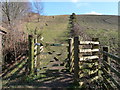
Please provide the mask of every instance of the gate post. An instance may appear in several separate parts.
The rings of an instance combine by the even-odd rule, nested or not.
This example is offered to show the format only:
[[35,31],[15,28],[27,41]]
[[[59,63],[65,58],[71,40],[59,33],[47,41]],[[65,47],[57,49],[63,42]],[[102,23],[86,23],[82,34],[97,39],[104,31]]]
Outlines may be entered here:
[[28,62],[29,74],[34,74],[34,39],[32,35],[29,35],[28,40],[29,38],[29,55]]
[[79,37],[74,37],[74,80],[75,84],[78,84],[79,76]]

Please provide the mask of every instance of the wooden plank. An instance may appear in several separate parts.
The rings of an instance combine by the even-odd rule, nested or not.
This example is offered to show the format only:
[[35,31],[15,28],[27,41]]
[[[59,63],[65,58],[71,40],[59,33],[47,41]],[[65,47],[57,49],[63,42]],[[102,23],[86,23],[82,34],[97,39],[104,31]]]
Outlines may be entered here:
[[115,60],[120,64],[120,57],[117,56],[104,51],[101,51],[103,54]]
[[89,52],[98,52],[100,50],[98,49],[80,49],[80,53],[86,52],[84,53]]
[[118,71],[114,68],[110,66],[107,62],[103,61],[103,62],[105,65],[105,66],[109,67],[111,71],[113,71],[120,79],[120,72]]
[[85,57],[81,57],[80,60],[81,61],[87,60],[85,61],[93,59],[98,59],[100,57],[96,56],[87,56]]
[[80,41],[80,45],[89,44],[99,44],[99,42],[91,41]]
[[69,44],[65,44],[53,43],[45,43],[49,46],[69,46]]

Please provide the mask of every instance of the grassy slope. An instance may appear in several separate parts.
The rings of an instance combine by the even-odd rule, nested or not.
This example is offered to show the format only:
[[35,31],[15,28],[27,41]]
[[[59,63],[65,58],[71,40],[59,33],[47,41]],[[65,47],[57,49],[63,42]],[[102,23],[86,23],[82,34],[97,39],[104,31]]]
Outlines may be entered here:
[[[68,21],[69,23],[68,19],[69,21],[69,15],[61,15],[57,16],[43,16],[40,18],[40,22],[39,23],[31,22],[28,24],[29,28],[33,27],[32,28],[32,32],[36,26],[39,28],[40,28],[40,32],[42,32],[44,37],[44,40],[48,42],[53,42],[57,41],[57,42],[62,39],[65,39],[65,37],[63,37],[67,31]],[[83,29],[87,32],[86,33],[94,34],[93,33],[95,34],[100,32],[102,34],[103,32],[107,34],[106,35],[109,33],[114,33],[114,34],[118,32],[117,29],[118,31],[118,23],[117,18],[118,20],[117,16],[105,15],[77,15],[77,21],[80,26],[80,27],[84,27],[81,29]],[[34,18],[32,21],[36,21]],[[48,26],[45,25],[47,24]]]
[[78,23],[83,27],[84,27],[84,31],[91,37],[99,38],[101,45],[104,46],[106,45],[110,46],[112,52],[114,53],[113,50],[114,52],[113,48],[117,48],[118,46],[117,47],[118,41],[118,18],[117,16],[105,15],[85,15],[81,16],[83,15],[79,16],[81,15],[77,16]]
[[[109,45],[110,47],[113,46],[114,47],[115,46],[116,49],[118,40],[118,17],[117,16],[111,16],[111,15],[77,15],[77,21],[80,27],[83,27],[79,29],[83,29],[86,32],[86,34],[88,34],[92,38],[93,37],[99,38],[100,42],[101,42],[101,45]],[[32,32],[36,26],[41,29],[39,31],[43,33],[43,37],[44,37],[44,39],[46,42],[59,42],[59,43],[63,43],[62,40],[66,40],[67,39],[67,37],[65,37],[66,33],[65,32],[67,32],[68,21],[69,20],[69,15],[58,15],[58,16],[43,16],[40,18],[40,22],[38,23],[37,22],[35,23],[34,21],[36,21],[36,19],[32,19],[32,22],[28,23],[28,26],[29,28],[32,28]],[[116,43],[113,45],[113,43]],[[111,46],[109,44],[111,44]]]
[[[117,44],[118,34],[117,29],[118,25],[117,20],[117,16],[99,15],[77,15],[77,22],[81,28],[79,29],[83,29],[86,33],[87,34],[92,38],[99,38],[101,45],[105,46],[106,45],[107,45],[113,48],[113,47],[117,48]],[[43,38],[44,36],[44,41],[46,42],[61,43],[65,43],[62,41],[65,41],[68,37],[65,36],[68,31],[67,29],[69,21],[69,15],[60,15],[56,16],[41,16],[40,18],[40,22],[37,22],[37,19],[35,18],[32,19],[31,22],[30,22],[26,24],[31,30],[32,33],[36,27],[41,28],[38,31],[38,33],[42,33]],[[64,48],[52,47],[51,48],[51,49],[56,51],[56,52],[65,54]],[[50,58],[51,56],[47,55],[49,56],[45,56]],[[48,59],[47,57],[46,59]]]
[[49,42],[57,42],[66,38],[62,36],[64,36],[64,32],[68,31],[67,30],[68,22],[68,18],[69,20],[68,16],[53,16],[55,17],[51,16],[47,16],[49,17],[42,16],[41,18],[40,16],[40,22],[39,23],[35,22],[37,20],[31,21],[33,22],[27,23],[27,25],[28,27],[32,29],[30,30],[34,30],[35,28],[36,27],[41,28],[37,31],[41,33],[42,33],[43,37],[44,37],[44,41]]

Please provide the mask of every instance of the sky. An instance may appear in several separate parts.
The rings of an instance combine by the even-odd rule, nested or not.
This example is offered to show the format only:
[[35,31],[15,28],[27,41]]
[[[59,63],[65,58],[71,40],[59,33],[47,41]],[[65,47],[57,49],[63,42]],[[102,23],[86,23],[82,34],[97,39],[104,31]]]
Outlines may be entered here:
[[48,15],[46,16],[55,15],[69,15],[73,13],[80,15],[81,14],[90,14],[105,15],[118,15],[118,2],[78,2],[78,0],[73,0],[70,2],[42,2],[43,6],[44,6],[42,15]]

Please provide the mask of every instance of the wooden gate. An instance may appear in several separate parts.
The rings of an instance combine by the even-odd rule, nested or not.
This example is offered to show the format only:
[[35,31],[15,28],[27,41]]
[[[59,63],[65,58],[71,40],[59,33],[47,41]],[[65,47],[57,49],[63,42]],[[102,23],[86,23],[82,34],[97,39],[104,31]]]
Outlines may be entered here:
[[98,58],[99,60],[98,52],[99,54],[99,45],[98,38],[93,38],[92,41],[80,41],[80,38],[79,37],[75,37],[70,39],[69,40],[69,47],[68,49],[69,53],[68,57],[69,55],[69,68],[70,72],[73,72],[74,74],[74,82],[76,83],[80,83],[78,84],[82,85],[86,83],[89,83],[93,81],[98,79],[98,74],[99,62]]
[[[43,67],[39,69],[37,69],[37,61],[39,58],[39,60],[42,58],[38,57],[38,55],[42,55],[43,51],[43,49],[50,49],[52,47],[64,47],[62,46],[66,47],[69,45],[67,44],[63,44],[55,43],[51,43],[45,42],[43,41],[43,37],[39,38],[36,36],[29,35],[29,60],[28,64],[29,62],[28,68],[29,66],[29,70],[30,72],[28,73],[32,74],[36,74],[37,71],[41,71],[39,70],[42,69],[46,67],[46,66]],[[55,60],[56,59],[57,59],[56,55],[60,55],[60,53],[55,53],[54,50],[50,51],[52,50],[49,51],[45,53],[44,54],[44,55],[50,53],[48,54],[52,54]]]

